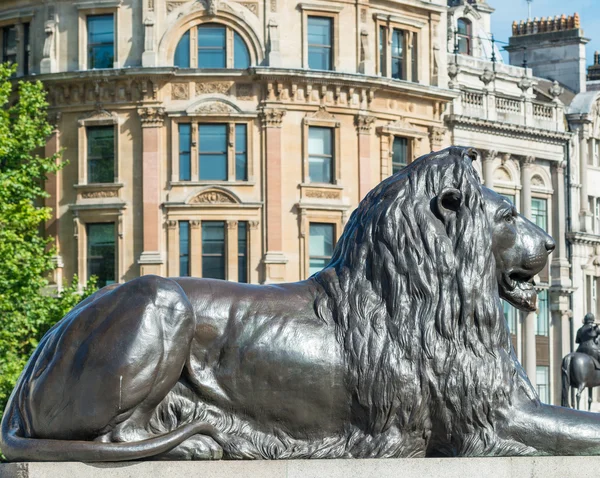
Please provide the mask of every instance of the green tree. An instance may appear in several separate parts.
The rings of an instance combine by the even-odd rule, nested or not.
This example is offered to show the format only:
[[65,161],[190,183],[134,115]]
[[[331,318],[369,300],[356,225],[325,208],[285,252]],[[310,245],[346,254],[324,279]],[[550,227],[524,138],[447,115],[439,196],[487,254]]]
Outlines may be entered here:
[[48,158],[39,156],[35,151],[41,149],[52,130],[47,119],[47,103],[41,82],[18,81],[17,90],[11,77],[15,70],[14,66],[0,65],[0,345],[0,413],[4,410],[4,406],[17,379],[29,357],[45,332],[71,308],[95,290],[93,283],[88,284],[82,294],[78,292],[77,277],[58,296],[43,292],[48,285],[47,275],[54,267],[52,259],[55,252],[48,247],[50,239],[40,235],[43,223],[50,218],[51,210],[41,205],[47,195],[44,189],[44,181],[47,175],[56,173],[62,166],[57,156]]

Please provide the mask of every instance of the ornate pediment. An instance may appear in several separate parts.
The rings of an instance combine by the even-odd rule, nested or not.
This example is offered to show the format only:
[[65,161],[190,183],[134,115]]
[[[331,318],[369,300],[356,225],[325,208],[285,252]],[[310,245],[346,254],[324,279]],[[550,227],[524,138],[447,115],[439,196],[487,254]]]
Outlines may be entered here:
[[426,136],[427,133],[415,127],[412,123],[408,122],[405,118],[399,116],[399,118],[389,123],[385,126],[381,127],[380,131],[384,133],[398,133],[407,134],[410,136]]
[[189,107],[186,112],[189,114],[218,115],[222,115],[237,114],[241,113],[241,110],[229,102],[216,100],[205,100],[198,103],[194,104]]
[[306,114],[306,119],[311,120],[315,120],[336,121],[337,123],[337,119],[335,116],[328,112],[328,111],[326,107],[327,106],[321,105],[317,111],[311,114]]
[[187,202],[189,204],[236,204],[240,203],[239,199],[234,195],[226,190],[218,189],[211,188],[211,189],[202,191],[192,196]]
[[95,122],[118,123],[118,117],[116,113],[107,111],[103,109],[98,105],[97,109],[91,112],[90,112],[79,118],[79,125],[81,126]]

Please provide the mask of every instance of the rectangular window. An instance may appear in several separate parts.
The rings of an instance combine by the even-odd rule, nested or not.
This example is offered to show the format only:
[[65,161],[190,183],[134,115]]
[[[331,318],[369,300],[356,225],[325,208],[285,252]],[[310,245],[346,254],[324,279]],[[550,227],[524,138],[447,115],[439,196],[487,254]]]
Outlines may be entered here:
[[412,78],[412,82],[418,82],[418,37],[417,33],[412,33],[412,43],[411,60]]
[[115,223],[91,223],[86,226],[87,232],[87,250],[88,278],[96,275],[97,281],[97,287],[103,287],[106,285],[114,283],[116,279],[115,268],[115,260],[116,256],[115,249]]
[[24,23],[24,51],[23,64],[22,66],[24,75],[28,75],[29,73],[30,53],[31,49],[30,40],[30,23]]
[[595,198],[594,203],[594,208],[591,210],[594,211],[595,223],[595,229],[594,229],[596,234],[600,234],[600,200],[599,198]]
[[542,403],[549,403],[550,399],[549,394],[549,366],[536,366],[536,386],[539,397]]
[[408,151],[408,141],[406,138],[398,137],[394,137],[393,141],[392,156],[392,174],[396,173],[402,169],[407,165]]
[[235,126],[235,173],[237,181],[247,181],[247,126],[244,124],[239,124]]
[[190,276],[190,250],[189,221],[179,221],[179,257],[180,255],[179,264],[179,274],[181,277]]
[[2,28],[2,63],[17,63],[17,29],[15,25],[10,25]]
[[380,26],[379,31],[379,74],[385,77],[386,73],[386,50],[385,43],[386,45],[387,28]]
[[238,224],[238,282],[243,283],[248,283],[248,268],[247,264],[248,256],[248,223],[245,221],[239,221]]
[[114,143],[114,126],[110,125],[108,126],[96,126],[87,128],[87,153],[88,183],[111,183],[115,182],[114,153],[115,148]]
[[532,198],[531,203],[531,207],[532,221],[542,229],[547,232],[547,200],[538,198]]
[[332,37],[333,23],[331,18],[326,17],[308,16],[307,22],[308,26],[308,67],[311,69],[328,70],[332,70]]
[[202,278],[225,279],[225,225],[224,221],[202,221]]
[[88,42],[88,69],[113,68],[115,51],[114,53],[114,14],[105,14],[103,15],[95,15],[87,17]]
[[332,128],[322,127],[311,127],[309,129],[308,147],[309,161],[309,174],[310,182],[319,183],[333,183],[333,132]]
[[187,181],[191,180],[191,124],[178,124],[179,134],[179,180],[183,181]]
[[536,326],[536,335],[544,336],[548,336],[550,318],[550,314],[548,300],[548,290],[543,290],[538,293],[538,307],[539,311],[537,315]]
[[504,316],[509,328],[511,334],[516,335],[517,333],[517,310],[511,305],[507,302],[503,301],[503,308]]
[[515,195],[511,194],[508,194],[500,193],[500,195],[509,201],[510,201],[511,204],[515,205]]
[[391,67],[391,77],[398,79],[406,79],[406,74],[404,64],[405,52],[404,43],[405,31],[393,28],[392,32]]
[[199,127],[199,174],[200,180],[220,180],[224,181],[228,179],[227,162],[227,124],[201,124]]
[[323,269],[329,262],[333,253],[334,243],[334,224],[314,223],[310,223],[309,232],[309,276]]
[[197,30],[198,34],[198,68],[226,68],[226,27],[213,24],[199,26]]

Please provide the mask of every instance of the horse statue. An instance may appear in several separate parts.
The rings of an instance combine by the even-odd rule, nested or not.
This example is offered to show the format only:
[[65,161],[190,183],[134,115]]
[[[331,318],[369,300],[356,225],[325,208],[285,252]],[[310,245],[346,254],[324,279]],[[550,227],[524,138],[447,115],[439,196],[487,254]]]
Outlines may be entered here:
[[588,412],[591,408],[593,387],[600,386],[600,346],[598,343],[598,338],[600,334],[598,327],[595,323],[595,316],[591,313],[587,313],[584,319],[584,325],[577,331],[576,342],[580,344],[577,350],[565,356],[562,362],[562,392],[561,405],[567,407],[571,406],[569,403],[569,389],[572,387],[576,389],[576,404],[578,410],[580,407],[581,392],[588,387]]

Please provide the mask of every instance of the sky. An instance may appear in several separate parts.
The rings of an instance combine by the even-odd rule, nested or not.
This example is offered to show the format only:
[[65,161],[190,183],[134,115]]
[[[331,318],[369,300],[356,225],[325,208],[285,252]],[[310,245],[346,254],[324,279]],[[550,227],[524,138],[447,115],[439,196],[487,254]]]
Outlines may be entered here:
[[[600,50],[600,0],[532,0],[532,17],[552,16],[564,14],[568,16],[577,12],[580,16],[584,35],[591,40],[587,45],[587,61],[588,65],[593,63],[593,54],[595,50]],[[526,20],[528,13],[528,5],[526,0],[487,0],[487,3],[496,10],[492,15],[492,32],[497,40],[507,42],[511,33],[513,20]],[[504,60],[508,63],[508,54],[503,51]],[[503,44],[499,43],[501,52]]]

